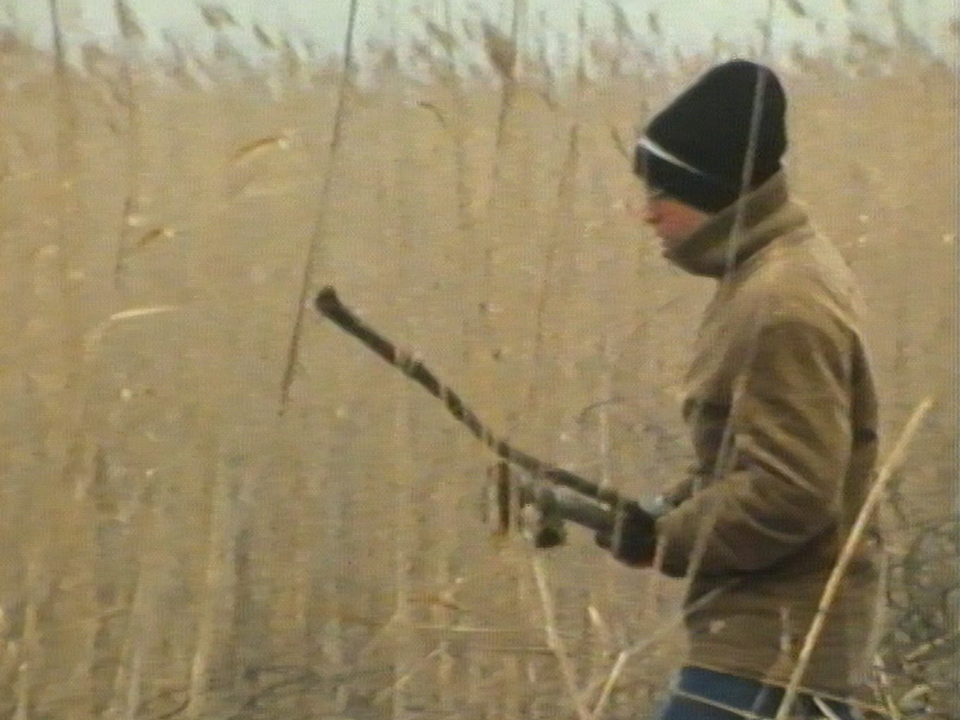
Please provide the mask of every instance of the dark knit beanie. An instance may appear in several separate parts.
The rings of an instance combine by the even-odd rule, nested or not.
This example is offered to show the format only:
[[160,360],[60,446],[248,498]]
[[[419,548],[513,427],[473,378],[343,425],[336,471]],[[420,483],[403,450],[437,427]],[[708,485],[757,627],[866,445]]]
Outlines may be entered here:
[[[755,102],[759,102],[759,125],[749,189],[754,189],[781,169],[780,161],[787,146],[785,122],[786,100],[781,83],[770,69],[748,61],[737,60],[725,63],[710,70],[652,119],[635,149],[634,170],[647,184],[681,201],[708,212],[718,212],[736,201],[742,191],[744,166],[748,155],[752,116]],[[758,95],[758,78],[762,85]]]

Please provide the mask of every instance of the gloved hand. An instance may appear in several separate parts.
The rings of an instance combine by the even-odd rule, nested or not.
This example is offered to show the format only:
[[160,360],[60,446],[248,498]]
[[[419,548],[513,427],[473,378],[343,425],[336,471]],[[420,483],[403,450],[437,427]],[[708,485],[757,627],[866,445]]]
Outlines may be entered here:
[[610,532],[598,532],[595,537],[597,545],[610,551],[616,559],[632,567],[643,567],[652,564],[656,548],[656,538],[655,517],[641,508],[639,504],[633,501],[626,501],[617,510],[617,518]]

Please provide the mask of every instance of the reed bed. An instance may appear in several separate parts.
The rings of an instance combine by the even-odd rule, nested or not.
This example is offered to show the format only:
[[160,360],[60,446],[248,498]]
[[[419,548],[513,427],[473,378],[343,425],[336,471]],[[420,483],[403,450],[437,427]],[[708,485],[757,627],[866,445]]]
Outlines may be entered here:
[[[651,494],[683,470],[688,448],[678,419],[676,385],[709,287],[668,267],[629,209],[641,200],[625,158],[634,127],[696,73],[730,50],[670,59],[655,12],[637,28],[613,5],[611,34],[580,24],[563,66],[546,62],[547,17],[532,22],[521,1],[500,19],[478,16],[461,23],[444,3],[412,42],[360,48],[347,27],[342,58],[324,58],[308,43],[259,24],[248,28],[223,5],[199,8],[215,42],[210,54],[167,32],[162,57],[144,52],[148,29],[117,0],[118,44],[85,46],[75,67],[55,0],[49,0],[58,38],[52,54],[35,48],[12,28],[0,28],[0,297],[2,432],[0,460],[0,718],[419,718],[634,717],[649,710],[683,649],[681,583],[618,567],[575,530],[568,547],[538,556],[519,539],[491,537],[481,518],[480,487],[491,458],[422,393],[313,315],[306,303],[319,285],[330,283],[371,322],[430,360],[481,414],[520,446],[631,494]],[[897,45],[854,34],[849,48],[817,58],[796,51],[778,62],[792,95],[790,174],[797,194],[848,258],[866,288],[866,326],[884,401],[883,435],[889,445],[921,399],[935,397],[902,462],[889,469],[878,511],[888,538],[880,616],[871,644],[876,706],[891,718],[956,718],[957,576],[956,214],[955,113],[949,106],[957,75],[927,52],[893,5]],[[271,62],[246,59],[231,39],[249,31]],[[785,5],[796,18],[810,13],[801,0]]]

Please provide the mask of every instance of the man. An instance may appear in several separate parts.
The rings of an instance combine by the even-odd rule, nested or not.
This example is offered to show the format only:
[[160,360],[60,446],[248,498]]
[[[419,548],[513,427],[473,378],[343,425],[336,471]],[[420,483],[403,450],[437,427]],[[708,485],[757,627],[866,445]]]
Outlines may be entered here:
[[[877,450],[877,412],[873,382],[857,320],[854,280],[836,249],[812,229],[803,210],[790,201],[781,161],[787,145],[784,91],[770,69],[739,60],[713,68],[655,117],[636,146],[634,170],[648,188],[645,220],[661,238],[664,257],[691,273],[716,280],[716,291],[702,321],[686,381],[683,415],[692,433],[697,462],[688,476],[664,493],[657,513],[629,504],[624,521],[611,536],[596,537],[616,558],[636,567],[656,566],[669,576],[691,578],[687,600],[690,653],[661,717],[665,720],[744,718],[742,711],[772,717],[778,707],[831,572],[869,489]],[[874,574],[870,546],[864,546],[850,567],[801,683],[802,693],[795,712],[812,717],[851,717],[860,691],[857,674],[869,628]]]

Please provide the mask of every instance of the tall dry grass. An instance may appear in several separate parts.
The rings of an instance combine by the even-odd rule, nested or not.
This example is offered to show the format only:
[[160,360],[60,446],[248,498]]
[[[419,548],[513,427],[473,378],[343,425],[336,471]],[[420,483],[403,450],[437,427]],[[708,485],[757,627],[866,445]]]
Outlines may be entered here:
[[[619,14],[613,45],[582,22],[567,68],[550,67],[522,40],[523,2],[512,6],[505,26],[478,17],[473,41],[448,11],[425,19],[419,60],[429,72],[419,83],[398,71],[408,49],[386,47],[371,86],[351,85],[350,74],[260,26],[261,43],[278,46],[275,66],[257,69],[226,42],[239,24],[226,7],[204,6],[203,17],[222,41],[211,58],[170,34],[162,61],[141,56],[136,21],[117,0],[124,42],[116,49],[88,46],[85,72],[66,63],[68,36],[61,34],[52,56],[7,31],[2,42],[0,232],[3,427],[0,482],[0,717],[277,717],[286,715],[527,717],[636,715],[650,704],[683,646],[678,585],[616,567],[576,533],[570,548],[535,558],[521,544],[487,538],[475,502],[488,458],[434,404],[303,309],[316,284],[331,282],[376,325],[423,353],[481,412],[522,446],[632,494],[652,493],[684,467],[687,445],[676,416],[675,388],[708,287],[667,267],[627,210],[637,194],[623,155],[633,127],[714,57],[686,58],[678,70],[657,61],[658,16],[641,32]],[[955,144],[954,73],[928,58],[903,25],[896,48],[856,38],[847,53],[823,59],[797,55],[781,69],[793,95],[791,174],[797,192],[858,271],[871,306],[865,321],[884,398],[883,430],[891,438],[920,397],[939,398],[891,485],[881,516],[890,533],[885,625],[877,630],[877,695],[891,715],[957,717],[949,660],[956,648],[955,477],[954,348],[944,341],[956,323],[955,167],[943,149]],[[491,64],[482,78],[455,73],[481,52]]]

